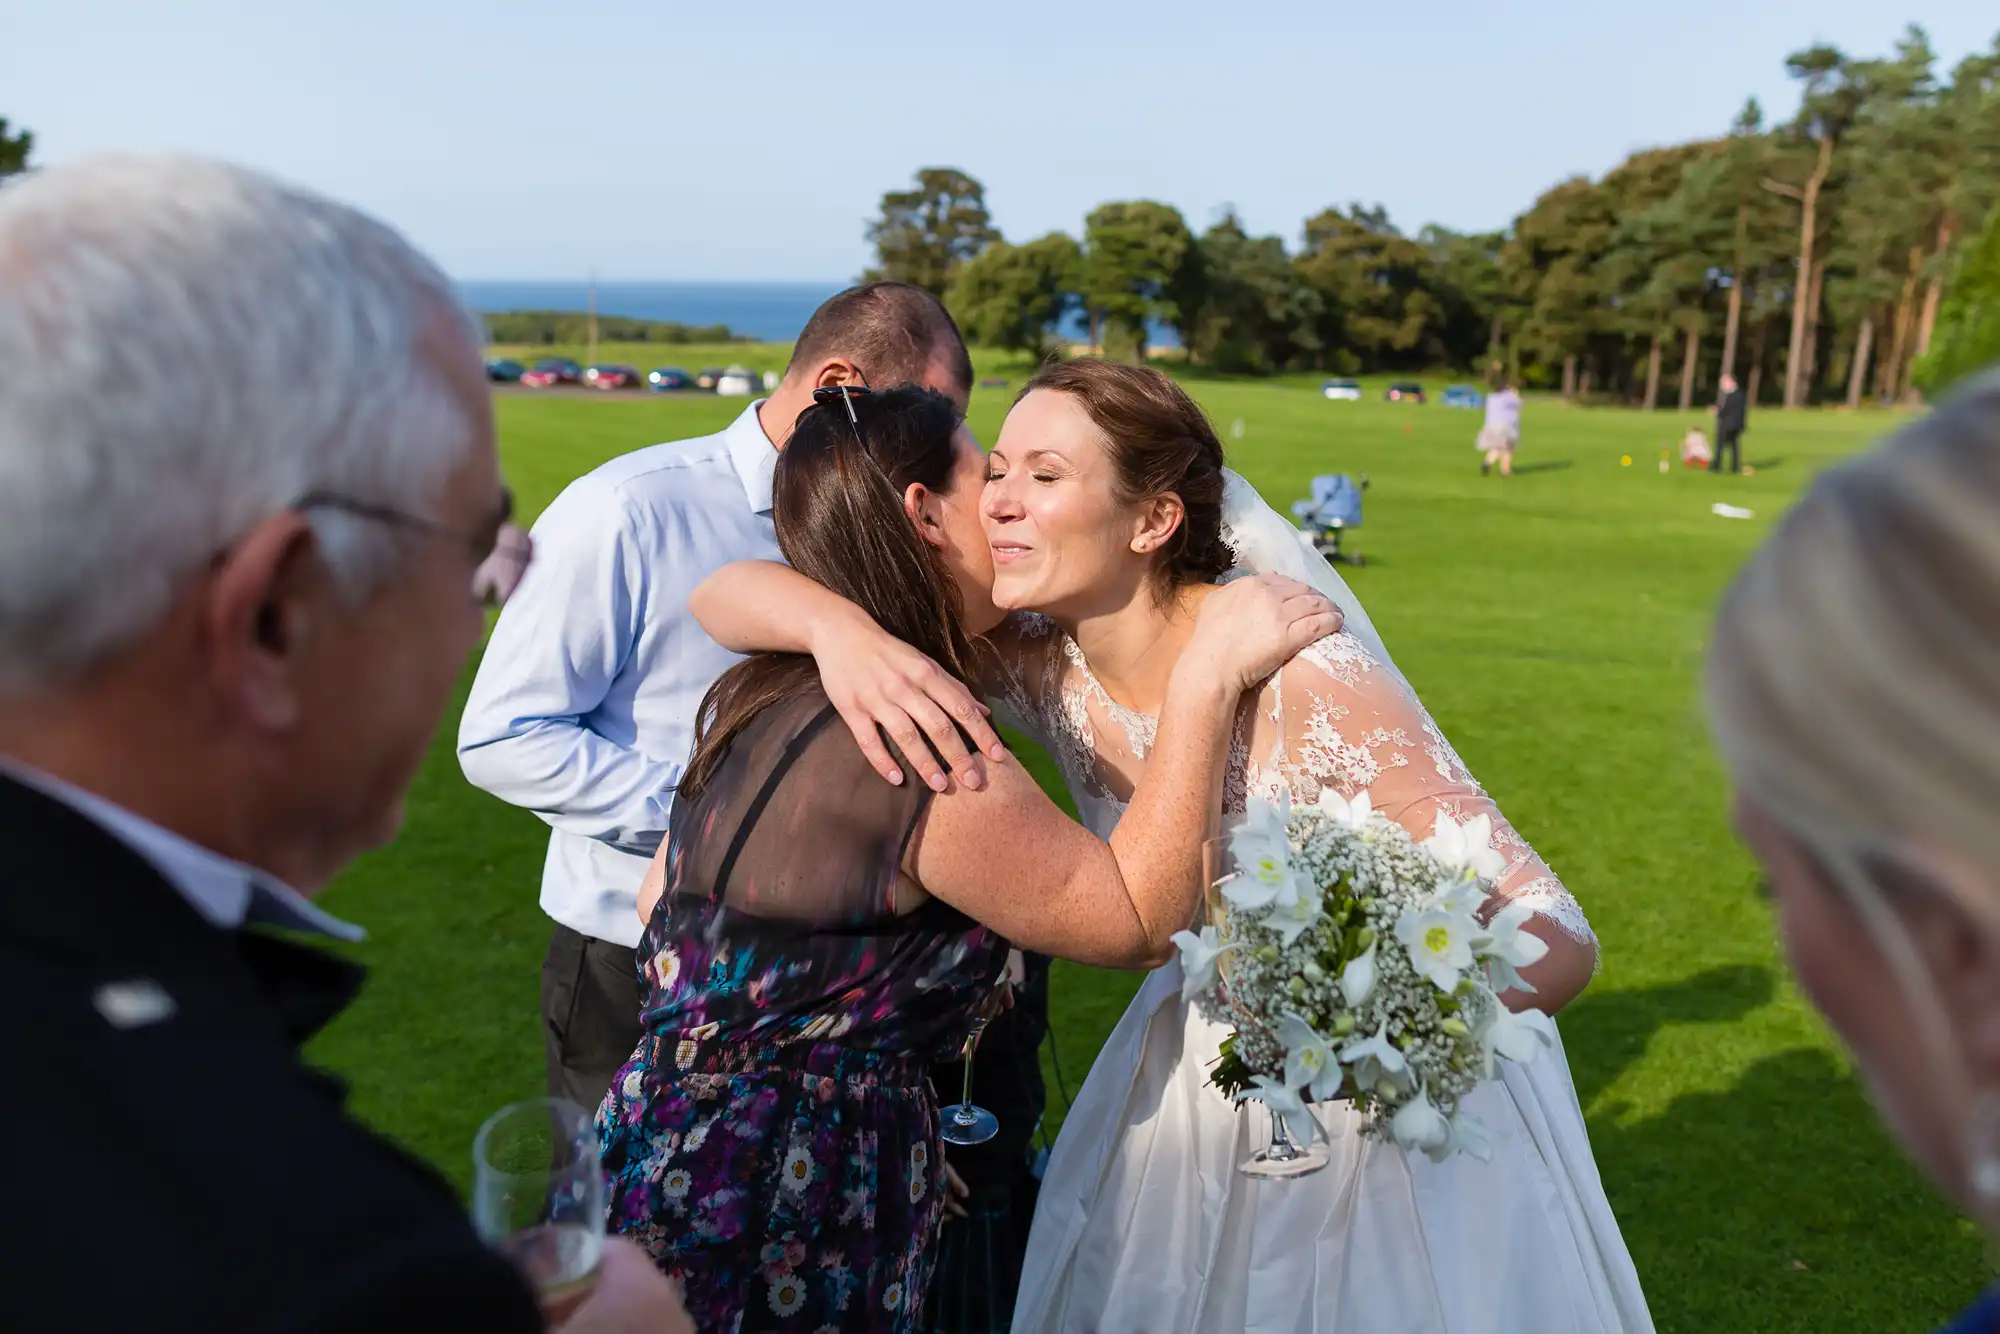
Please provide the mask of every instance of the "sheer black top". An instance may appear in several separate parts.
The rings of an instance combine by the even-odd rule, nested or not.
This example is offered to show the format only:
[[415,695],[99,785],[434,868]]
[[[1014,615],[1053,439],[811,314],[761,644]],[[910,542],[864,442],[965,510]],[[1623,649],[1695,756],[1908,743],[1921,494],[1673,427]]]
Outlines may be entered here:
[[926,897],[911,911],[901,862],[933,795],[915,781],[892,787],[873,771],[821,690],[816,688],[764,710],[738,735],[700,797],[674,804],[665,887],[638,951],[647,993],[642,1019],[650,1033],[691,1039],[772,1043],[823,1042],[945,1060],[955,1054],[968,1028],[968,1015],[987,1007],[1004,969],[1008,942],[941,900]]

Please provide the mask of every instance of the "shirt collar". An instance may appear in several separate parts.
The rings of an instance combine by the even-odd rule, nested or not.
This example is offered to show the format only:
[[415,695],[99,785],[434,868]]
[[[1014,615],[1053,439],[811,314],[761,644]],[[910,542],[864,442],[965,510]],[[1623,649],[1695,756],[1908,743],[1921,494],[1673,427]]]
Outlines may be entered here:
[[767,514],[773,507],[773,481],[778,451],[764,431],[758,413],[765,400],[757,399],[723,432],[733,466],[743,487],[747,502],[754,513]]
[[0,759],[0,772],[74,809],[139,854],[169,882],[207,922],[219,928],[238,929],[252,921],[351,941],[363,940],[366,932],[323,911],[290,887],[263,872],[224,857],[92,793],[24,765]]

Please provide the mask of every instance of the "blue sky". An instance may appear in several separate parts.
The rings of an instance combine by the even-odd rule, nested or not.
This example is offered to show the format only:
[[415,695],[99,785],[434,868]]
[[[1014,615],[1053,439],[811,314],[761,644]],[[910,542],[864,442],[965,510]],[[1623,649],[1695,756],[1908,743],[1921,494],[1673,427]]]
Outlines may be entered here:
[[1408,231],[1432,220],[1465,229],[1502,226],[1543,188],[1571,173],[1603,171],[1632,149],[1722,131],[1747,94],[1784,115],[1795,103],[1781,65],[1786,52],[1819,39],[1862,53],[1886,52],[1907,21],[1923,23],[1947,64],[1992,41],[2000,15],[1990,0],[1912,0],[1902,10],[1869,0],[1684,0],[1679,5],[1431,0],[1418,4],[1029,1],[1011,4],[594,3],[587,6],[456,0],[228,3],[51,0],[9,5],[0,29],[0,114],[36,131],[45,165],[110,148],[174,148],[239,159],[355,202],[395,223],[460,278],[751,279],[846,279],[868,261],[861,229],[880,196],[922,165],[959,165],[984,181],[996,222],[1012,240],[1068,228],[1105,199],[1149,197],[1175,203],[1198,230],[1232,203],[1252,229],[1296,239],[1302,219],[1327,204],[1379,200]]

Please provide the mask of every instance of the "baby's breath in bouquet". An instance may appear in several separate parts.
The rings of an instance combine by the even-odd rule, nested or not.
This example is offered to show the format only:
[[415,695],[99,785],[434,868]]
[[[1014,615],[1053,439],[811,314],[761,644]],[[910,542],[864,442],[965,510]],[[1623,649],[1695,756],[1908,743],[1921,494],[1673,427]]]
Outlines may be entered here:
[[1364,1116],[1363,1130],[1439,1160],[1461,1151],[1485,1159],[1491,1143],[1460,1103],[1475,1086],[1496,1076],[1498,1059],[1529,1061],[1554,1039],[1552,1025],[1540,1011],[1510,1012],[1497,997],[1510,988],[1530,989],[1517,970],[1540,959],[1548,946],[1523,928],[1532,911],[1526,904],[1504,906],[1484,922],[1478,915],[1504,868],[1483,815],[1461,825],[1440,812],[1433,835],[1420,844],[1398,824],[1375,812],[1365,791],[1349,802],[1328,791],[1309,807],[1251,799],[1245,820],[1227,839],[1232,868],[1213,886],[1207,927],[1175,936],[1184,972],[1184,996],[1232,1029],[1210,1081],[1234,1100],[1261,1100],[1297,1142],[1311,1143],[1311,1101],[1350,1100]]

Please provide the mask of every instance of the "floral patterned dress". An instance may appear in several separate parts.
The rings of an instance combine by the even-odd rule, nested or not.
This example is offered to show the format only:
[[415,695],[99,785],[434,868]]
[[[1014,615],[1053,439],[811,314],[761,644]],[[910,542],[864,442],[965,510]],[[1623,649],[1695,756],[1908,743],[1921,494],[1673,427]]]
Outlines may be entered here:
[[643,1244],[680,1284],[701,1331],[911,1331],[917,1327],[943,1211],[940,1124],[927,1069],[959,1052],[973,1015],[991,1003],[1006,963],[1007,942],[948,905],[913,892],[901,864],[931,794],[915,783],[892,787],[875,775],[818,690],[767,708],[737,738],[705,791],[673,809],[666,886],[637,953],[646,988],[645,1038],[614,1079],[598,1118],[613,1230]]

